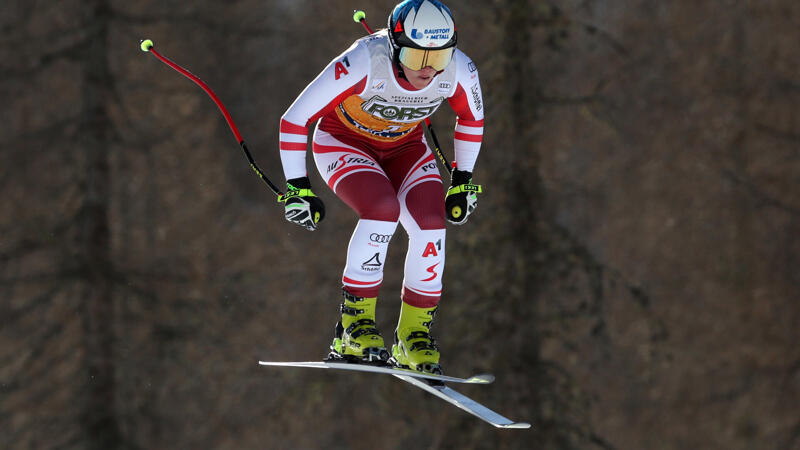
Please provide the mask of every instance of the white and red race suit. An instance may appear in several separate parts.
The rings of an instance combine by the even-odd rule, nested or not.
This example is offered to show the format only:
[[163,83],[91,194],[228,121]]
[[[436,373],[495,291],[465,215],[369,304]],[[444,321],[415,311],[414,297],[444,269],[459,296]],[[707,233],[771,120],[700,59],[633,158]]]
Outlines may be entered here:
[[345,290],[358,297],[377,297],[383,278],[383,268],[389,243],[399,221],[408,234],[409,244],[405,265],[402,301],[417,307],[434,307],[440,299],[445,256],[445,226],[444,191],[433,153],[428,146],[420,122],[432,115],[446,99],[456,113],[454,152],[459,169],[473,172],[483,136],[484,110],[481,90],[476,65],[462,52],[456,48],[451,63],[434,77],[426,88],[417,90],[407,81],[399,77],[391,58],[387,33],[383,30],[359,40],[334,60],[307,86],[282,117],[280,125],[280,152],[285,178],[290,179],[307,176],[306,158],[308,126],[319,119],[313,138],[314,160],[321,176],[335,193],[360,216],[349,244],[346,265],[342,279]]

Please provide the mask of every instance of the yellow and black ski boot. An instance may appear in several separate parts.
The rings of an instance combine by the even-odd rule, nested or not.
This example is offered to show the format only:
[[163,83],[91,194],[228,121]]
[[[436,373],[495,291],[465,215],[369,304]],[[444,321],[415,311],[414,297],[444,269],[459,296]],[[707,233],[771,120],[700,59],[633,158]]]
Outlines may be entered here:
[[438,307],[424,308],[418,308],[402,302],[400,317],[395,334],[395,343],[392,348],[392,357],[389,362],[398,367],[429,373],[442,374],[442,370],[439,363],[440,353],[435,341],[429,331]]
[[348,362],[361,363],[387,364],[390,355],[385,346],[383,338],[376,326],[375,313],[377,298],[367,298],[354,296],[343,290],[344,301],[340,307],[342,315],[341,321],[337,323],[333,342],[331,346],[331,351],[326,360],[344,360]]

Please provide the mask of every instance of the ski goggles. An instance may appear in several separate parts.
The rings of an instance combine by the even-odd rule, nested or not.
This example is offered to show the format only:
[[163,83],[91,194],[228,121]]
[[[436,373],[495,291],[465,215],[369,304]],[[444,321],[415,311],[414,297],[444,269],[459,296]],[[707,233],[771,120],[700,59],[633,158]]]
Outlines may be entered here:
[[434,49],[428,50],[406,47],[402,47],[399,52],[399,60],[403,65],[412,70],[420,70],[429,66],[438,71],[444,70],[450,62],[454,51],[454,47],[443,49]]

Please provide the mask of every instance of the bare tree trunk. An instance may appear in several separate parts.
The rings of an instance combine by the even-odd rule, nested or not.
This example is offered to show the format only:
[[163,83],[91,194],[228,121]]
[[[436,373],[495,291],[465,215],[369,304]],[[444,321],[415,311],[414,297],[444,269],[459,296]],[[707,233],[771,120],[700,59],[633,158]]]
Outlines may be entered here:
[[[515,327],[517,323],[534,323],[537,300],[540,296],[542,279],[538,275],[546,271],[540,270],[541,260],[536,257],[543,252],[541,219],[540,212],[544,203],[544,194],[539,168],[539,151],[535,146],[532,132],[538,105],[537,97],[538,87],[531,66],[532,37],[530,24],[532,20],[531,8],[529,0],[515,0],[503,3],[503,29],[504,75],[508,92],[508,106],[504,114],[508,119],[501,139],[508,150],[509,158],[506,185],[513,194],[509,207],[515,217],[507,225],[508,247],[525,249],[517,253],[519,267],[527,268],[512,275],[511,285],[516,287],[514,295],[509,295],[507,303],[508,309],[502,327]],[[520,389],[527,383],[540,387],[528,391],[524,402],[530,405],[542,404],[541,389],[547,389],[548,380],[542,378],[541,336],[540,330],[535,326],[525,332],[517,332],[513,340],[517,356],[528,368],[528,377],[521,377],[517,382]],[[545,426],[536,433],[531,443],[535,448],[547,443],[549,428]],[[544,423],[540,409],[532,407],[526,419],[541,427]]]
[[91,26],[96,28],[88,37],[82,55],[85,74],[83,92],[83,108],[80,131],[86,166],[85,184],[83,188],[84,202],[80,217],[80,239],[84,261],[82,267],[86,285],[84,317],[85,325],[86,362],[89,379],[83,423],[86,429],[89,448],[108,449],[120,447],[121,437],[115,411],[114,318],[111,247],[109,219],[110,183],[109,151],[112,125],[108,116],[107,105],[111,100],[113,82],[107,57],[107,43],[111,9],[105,0],[96,0],[86,7],[92,10]]

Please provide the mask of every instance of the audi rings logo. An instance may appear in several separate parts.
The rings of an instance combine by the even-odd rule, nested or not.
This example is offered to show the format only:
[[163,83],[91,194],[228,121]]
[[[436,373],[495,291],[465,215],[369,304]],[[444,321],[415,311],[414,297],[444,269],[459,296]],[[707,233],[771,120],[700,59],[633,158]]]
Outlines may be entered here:
[[378,243],[389,243],[392,236],[393,235],[386,235],[374,233],[372,233],[369,237],[370,241]]

